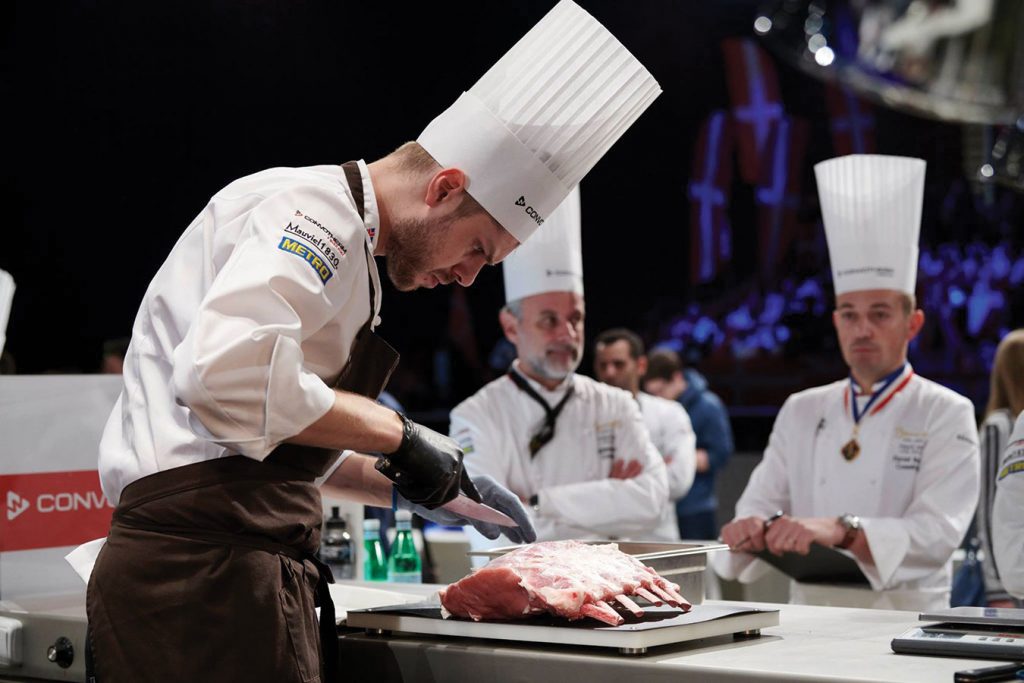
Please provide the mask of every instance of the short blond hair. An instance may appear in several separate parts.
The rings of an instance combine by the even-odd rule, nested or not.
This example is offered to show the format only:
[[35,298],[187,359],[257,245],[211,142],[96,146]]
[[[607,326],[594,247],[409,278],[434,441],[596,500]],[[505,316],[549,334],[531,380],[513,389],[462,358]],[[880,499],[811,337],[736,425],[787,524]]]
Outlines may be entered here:
[[[435,174],[443,168],[418,142],[410,141],[403,144],[387,156],[399,171],[407,175],[418,179]],[[473,216],[486,211],[468,192],[464,192],[462,201],[458,207],[451,215],[452,221]]]
[[906,315],[910,315],[916,308],[916,298],[914,294],[902,293],[901,300],[902,306]]

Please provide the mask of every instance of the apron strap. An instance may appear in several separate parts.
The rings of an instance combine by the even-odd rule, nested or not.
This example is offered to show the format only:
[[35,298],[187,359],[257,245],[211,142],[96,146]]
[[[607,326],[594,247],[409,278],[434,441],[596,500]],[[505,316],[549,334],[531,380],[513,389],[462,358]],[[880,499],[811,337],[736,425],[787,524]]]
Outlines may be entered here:
[[320,608],[319,631],[325,683],[338,681],[339,648],[335,606],[329,591],[329,584],[336,582],[330,567],[313,554],[309,554],[305,558],[312,562],[318,571],[318,579],[316,589],[316,603]]
[[[365,222],[365,196],[361,173],[357,161],[344,162],[342,167],[360,218]],[[360,330],[358,334],[363,334],[364,330],[372,330],[372,321],[376,318],[375,289],[371,273],[371,267],[372,255],[364,239],[364,250],[368,266],[368,276],[370,300],[370,317]]]

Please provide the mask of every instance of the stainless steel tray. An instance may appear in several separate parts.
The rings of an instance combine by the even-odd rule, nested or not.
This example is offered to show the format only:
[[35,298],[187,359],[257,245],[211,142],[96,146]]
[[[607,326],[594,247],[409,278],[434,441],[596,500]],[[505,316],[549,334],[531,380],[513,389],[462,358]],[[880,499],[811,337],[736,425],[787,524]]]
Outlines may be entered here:
[[547,615],[543,615],[522,621],[474,621],[456,618],[442,619],[436,598],[429,602],[348,612],[347,626],[365,629],[368,634],[385,636],[393,632],[442,637],[475,638],[515,641],[520,645],[543,644],[612,648],[623,654],[643,654],[650,647],[731,634],[740,637],[760,636],[760,629],[779,625],[779,611],[751,607],[718,605],[694,607],[688,614],[672,607],[645,607],[645,616],[639,619],[627,617],[627,622],[618,626],[610,626],[586,619],[572,622]]
[[[630,555],[680,586],[680,592],[694,604],[702,604],[705,596],[704,581],[704,571],[707,565],[707,553],[729,549],[728,545],[716,542],[683,541],[679,542],[644,542],[597,540],[592,539],[579,542],[590,544],[616,543],[621,551]],[[517,545],[468,552],[469,556],[479,556],[493,559],[521,547]]]

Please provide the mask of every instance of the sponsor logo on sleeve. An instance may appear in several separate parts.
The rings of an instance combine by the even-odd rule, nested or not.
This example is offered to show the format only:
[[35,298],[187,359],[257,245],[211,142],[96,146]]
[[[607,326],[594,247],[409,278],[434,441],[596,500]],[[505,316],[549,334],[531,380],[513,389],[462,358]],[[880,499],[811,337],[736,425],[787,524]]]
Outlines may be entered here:
[[325,285],[333,276],[333,272],[314,250],[300,241],[287,236],[283,236],[278,246],[279,249],[295,255],[303,259],[307,262]]
[[[347,256],[347,249],[338,237],[330,229],[315,218],[296,209],[295,216],[302,219],[303,221],[316,228],[324,235],[326,239],[321,241],[326,250],[335,252],[341,257]],[[309,235],[309,239],[318,239]],[[298,231],[298,225],[293,228]]]

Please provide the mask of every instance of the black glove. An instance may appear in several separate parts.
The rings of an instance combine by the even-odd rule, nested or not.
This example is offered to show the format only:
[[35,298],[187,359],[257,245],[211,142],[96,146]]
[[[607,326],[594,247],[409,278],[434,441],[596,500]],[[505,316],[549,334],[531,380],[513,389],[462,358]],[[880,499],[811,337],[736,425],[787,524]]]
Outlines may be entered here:
[[461,516],[445,509],[427,510],[406,500],[399,494],[397,501],[398,508],[408,510],[426,519],[445,526],[460,526],[471,525],[484,536],[489,539],[495,539],[502,533],[515,544],[530,543],[536,541],[536,533],[529,515],[516,495],[501,485],[491,477],[486,475],[479,475],[471,479],[482,495],[483,503],[508,515],[517,523],[519,527],[505,527]]
[[410,421],[406,416],[399,414],[403,422],[403,436],[401,444],[397,450],[389,454],[383,454],[375,465],[376,469],[394,482],[399,493],[407,500],[428,509],[433,509],[455,498],[461,491],[476,502],[482,502],[480,495],[462,467],[463,451],[457,442],[428,428]]

